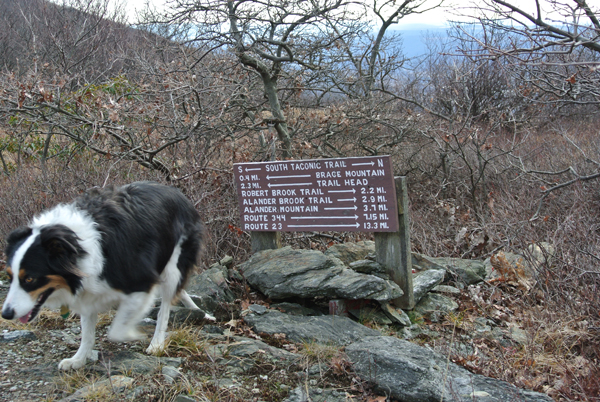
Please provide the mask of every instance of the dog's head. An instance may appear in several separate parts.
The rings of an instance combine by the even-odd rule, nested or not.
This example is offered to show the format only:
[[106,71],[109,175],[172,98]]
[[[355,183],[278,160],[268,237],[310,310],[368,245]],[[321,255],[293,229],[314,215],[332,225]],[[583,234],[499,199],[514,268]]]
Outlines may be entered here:
[[77,267],[78,260],[85,254],[79,243],[79,238],[72,230],[63,225],[50,225],[37,228],[24,227],[15,230],[8,236],[6,252],[7,258],[7,273],[11,283],[9,291],[2,309],[2,317],[6,319],[18,319],[24,323],[32,321],[37,315],[42,306],[53,292],[60,291],[66,291],[74,294],[81,285],[82,276]]

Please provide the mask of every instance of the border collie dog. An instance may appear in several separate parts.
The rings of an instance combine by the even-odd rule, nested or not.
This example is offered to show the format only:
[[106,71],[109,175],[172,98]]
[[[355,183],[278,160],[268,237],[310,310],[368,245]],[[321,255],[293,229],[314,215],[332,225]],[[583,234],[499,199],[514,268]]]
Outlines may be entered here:
[[[179,296],[187,307],[198,309],[183,288],[196,263],[201,246],[204,230],[193,204],[177,189],[152,182],[137,182],[118,188],[94,189],[67,205],[59,205],[35,217],[30,225],[14,230],[7,238],[7,272],[11,282],[10,288],[2,309],[2,318],[17,319],[24,323],[33,321],[43,305],[52,308],[67,306],[81,317],[82,343],[74,357],[60,361],[59,368],[64,370],[82,368],[92,351],[98,314],[118,305],[116,314],[108,332],[108,339],[112,341],[132,341],[144,338],[136,327],[152,306],[155,296],[161,295],[162,300],[154,335],[146,352],[154,354],[163,350],[171,303]],[[208,313],[205,318],[215,320]]]

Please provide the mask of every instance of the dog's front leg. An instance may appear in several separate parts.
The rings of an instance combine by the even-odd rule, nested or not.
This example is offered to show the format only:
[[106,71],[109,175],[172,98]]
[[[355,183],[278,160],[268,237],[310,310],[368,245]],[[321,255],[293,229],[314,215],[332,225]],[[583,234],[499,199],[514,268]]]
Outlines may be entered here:
[[75,355],[71,358],[65,359],[61,361],[58,367],[61,370],[77,369],[84,366],[88,357],[90,357],[95,341],[95,328],[97,323],[98,317],[97,313],[90,313],[88,314],[81,314],[81,343],[79,348]]

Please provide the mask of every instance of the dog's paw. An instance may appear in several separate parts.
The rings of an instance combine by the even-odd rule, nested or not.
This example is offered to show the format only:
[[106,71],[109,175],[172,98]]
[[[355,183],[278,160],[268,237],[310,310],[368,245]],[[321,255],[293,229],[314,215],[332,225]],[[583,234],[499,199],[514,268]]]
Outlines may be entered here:
[[164,350],[165,349],[164,344],[153,344],[151,343],[148,347],[145,352],[150,355],[161,355]]
[[204,319],[214,322],[216,322],[216,318],[210,314],[205,312],[205,314]]
[[86,362],[86,359],[73,358],[69,358],[61,361],[58,366],[59,370],[72,370],[78,369],[84,366]]

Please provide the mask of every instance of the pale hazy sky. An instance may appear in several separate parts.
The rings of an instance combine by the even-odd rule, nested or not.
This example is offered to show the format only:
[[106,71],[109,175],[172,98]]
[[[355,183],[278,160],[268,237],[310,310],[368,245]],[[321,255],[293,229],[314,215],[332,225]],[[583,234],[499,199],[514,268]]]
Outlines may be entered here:
[[[437,8],[436,9],[430,10],[422,14],[412,14],[401,19],[399,25],[416,24],[438,25],[443,26],[448,18],[452,18],[447,9]],[[147,2],[159,9],[165,6],[165,0],[122,0],[122,2],[125,6],[130,20],[134,21],[135,12],[144,8]]]

